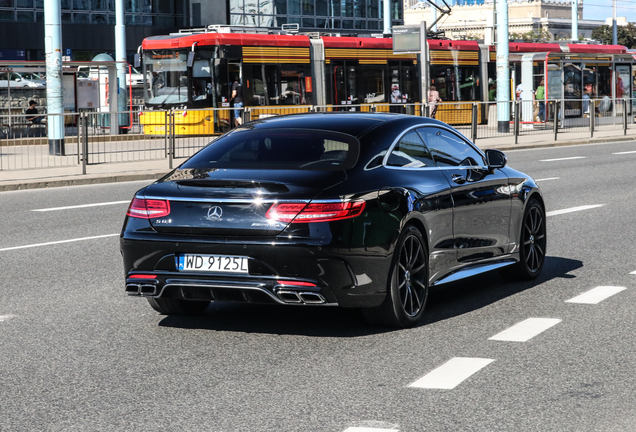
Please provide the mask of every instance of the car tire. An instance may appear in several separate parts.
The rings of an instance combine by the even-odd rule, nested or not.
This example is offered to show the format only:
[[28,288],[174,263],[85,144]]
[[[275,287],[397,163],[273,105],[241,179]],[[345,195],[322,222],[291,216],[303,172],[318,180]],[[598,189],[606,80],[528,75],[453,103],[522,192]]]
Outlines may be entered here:
[[429,259],[427,246],[419,230],[413,226],[407,226],[401,234],[395,250],[387,283],[387,297],[379,307],[361,309],[369,324],[403,328],[414,326],[422,319],[428,295],[428,265]]
[[521,233],[519,241],[520,251],[519,253],[520,259],[516,264],[503,268],[501,273],[507,278],[513,280],[532,280],[538,277],[542,270],[545,260],[547,238],[546,231],[546,215],[543,206],[535,199],[531,199],[528,203],[524,212],[521,229]]
[[197,315],[202,313],[208,306],[210,302],[208,301],[198,301],[177,299],[159,298],[147,298],[148,302],[153,309],[162,314],[167,315]]

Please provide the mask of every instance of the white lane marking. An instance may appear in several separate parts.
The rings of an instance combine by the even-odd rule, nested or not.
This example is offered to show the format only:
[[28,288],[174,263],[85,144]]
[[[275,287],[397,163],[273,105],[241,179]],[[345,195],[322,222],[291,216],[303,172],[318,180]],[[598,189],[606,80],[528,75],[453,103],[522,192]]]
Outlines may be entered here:
[[381,428],[361,427],[349,427],[343,432],[399,432],[399,430],[397,429],[385,429]]
[[561,178],[559,177],[553,177],[551,178],[537,179],[534,181],[539,182],[554,180],[557,180]]
[[104,206],[120,204],[126,204],[130,203],[130,199],[125,201],[120,201],[108,202],[89,204],[69,206],[52,208],[36,209],[30,210],[36,212],[43,212],[63,210],[72,209],[92,207]]
[[579,159],[584,159],[587,157],[579,156],[577,157],[573,157],[559,158],[551,159],[539,160],[542,162],[546,162],[561,161]]
[[636,275],[636,271],[632,271],[634,272],[630,272],[630,274]]
[[15,315],[0,315],[0,322],[2,322],[15,317]]
[[118,236],[121,234],[107,234],[109,235],[104,235],[88,237],[72,239],[43,243],[27,245],[12,247],[4,248],[0,249],[0,252],[30,248],[46,246],[67,243],[104,238]]
[[471,358],[455,357],[439,367],[428,373],[428,374],[409,385],[409,387],[439,389],[453,389],[458,385],[475,373],[494,361],[494,359],[478,358]]
[[616,155],[631,154],[636,153],[636,151],[627,151],[623,152],[619,152],[613,153],[611,154]]
[[561,319],[541,318],[529,318],[505,330],[488,339],[490,340],[523,342],[527,341],[550,328],[561,322]]
[[568,300],[565,301],[569,303],[592,304],[597,304],[606,299],[626,289],[626,287],[612,286],[599,286],[595,288]]
[[551,211],[546,213],[546,216],[551,216],[569,213],[574,212],[587,210],[597,208],[604,206],[604,204],[599,204],[595,205],[588,205],[575,207],[566,209]]

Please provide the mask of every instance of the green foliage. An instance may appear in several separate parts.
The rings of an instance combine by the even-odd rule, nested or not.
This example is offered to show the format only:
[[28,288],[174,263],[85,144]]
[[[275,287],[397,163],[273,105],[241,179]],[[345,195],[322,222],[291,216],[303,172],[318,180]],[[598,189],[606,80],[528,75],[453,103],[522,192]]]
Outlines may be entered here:
[[532,29],[534,30],[524,33],[510,33],[509,36],[511,40],[514,40],[526,42],[552,42],[553,38],[550,32],[545,29]]
[[[617,26],[617,41],[618,45],[623,45],[630,49],[636,48],[636,25],[629,23],[625,26]],[[605,44],[612,44],[612,26],[604,25],[593,30],[591,38],[599,41]]]

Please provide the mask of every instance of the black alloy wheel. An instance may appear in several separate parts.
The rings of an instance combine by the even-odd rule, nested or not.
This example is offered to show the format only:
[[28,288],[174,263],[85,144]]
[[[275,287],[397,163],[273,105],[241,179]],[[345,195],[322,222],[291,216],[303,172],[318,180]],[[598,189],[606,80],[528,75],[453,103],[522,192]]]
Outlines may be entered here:
[[370,323],[403,328],[413,326],[422,319],[428,295],[428,250],[419,230],[412,226],[407,226],[398,241],[388,282],[388,290],[386,299],[380,307],[367,309],[362,309],[365,316]]
[[547,240],[546,229],[546,217],[544,209],[537,200],[533,199],[527,205],[524,213],[521,230],[520,243],[520,261],[516,264],[503,269],[503,274],[507,277],[518,280],[531,280],[536,278],[541,272],[545,261]]
[[542,267],[545,257],[546,236],[545,233],[545,216],[541,208],[537,205],[531,205],[526,214],[524,220],[522,240],[523,255],[525,259],[526,266],[531,273],[538,274]]

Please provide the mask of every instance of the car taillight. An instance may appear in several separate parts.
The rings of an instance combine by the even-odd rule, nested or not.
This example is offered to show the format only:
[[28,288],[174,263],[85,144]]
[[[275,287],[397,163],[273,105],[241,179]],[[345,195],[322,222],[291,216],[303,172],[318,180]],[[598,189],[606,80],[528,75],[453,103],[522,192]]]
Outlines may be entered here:
[[168,200],[158,200],[134,198],[131,202],[127,212],[127,216],[145,219],[157,218],[164,217],[170,214],[170,205]]
[[353,202],[315,203],[274,203],[266,213],[266,218],[284,222],[301,223],[334,221],[358,216],[363,212],[366,203],[363,201],[357,201]]

